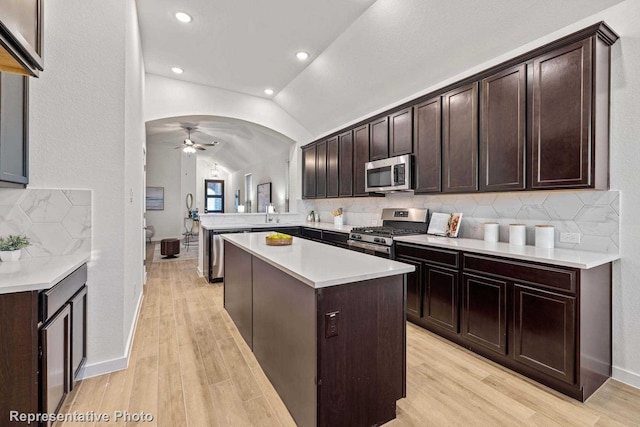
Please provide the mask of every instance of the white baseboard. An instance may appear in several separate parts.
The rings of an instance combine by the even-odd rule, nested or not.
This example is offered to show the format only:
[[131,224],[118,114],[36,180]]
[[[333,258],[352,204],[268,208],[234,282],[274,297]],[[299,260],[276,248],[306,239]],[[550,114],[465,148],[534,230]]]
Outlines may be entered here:
[[612,367],[612,376],[615,380],[619,381],[636,388],[640,388],[640,374],[628,371],[617,367]]
[[84,379],[101,375],[125,369],[128,367],[130,354],[132,348],[138,321],[140,314],[144,293],[141,292],[138,300],[135,317],[130,330],[124,355],[121,357],[113,359],[92,364],[85,365],[79,373],[78,379]]
[[197,270],[198,277],[204,277],[203,271],[198,265]]

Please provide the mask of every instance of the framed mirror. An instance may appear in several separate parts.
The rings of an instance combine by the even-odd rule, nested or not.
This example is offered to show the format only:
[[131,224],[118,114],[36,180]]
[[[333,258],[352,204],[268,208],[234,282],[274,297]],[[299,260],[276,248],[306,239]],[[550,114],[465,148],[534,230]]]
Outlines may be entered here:
[[193,203],[193,197],[192,193],[188,193],[186,197],[186,206],[188,211],[190,212],[192,211]]
[[272,186],[271,182],[257,185],[257,202],[258,212],[261,213],[266,212],[267,206],[271,203],[272,191]]

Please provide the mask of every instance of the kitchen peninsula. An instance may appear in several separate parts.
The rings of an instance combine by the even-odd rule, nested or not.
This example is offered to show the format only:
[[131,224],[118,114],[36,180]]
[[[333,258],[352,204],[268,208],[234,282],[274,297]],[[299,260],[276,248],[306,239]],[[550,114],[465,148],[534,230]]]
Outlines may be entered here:
[[396,401],[406,395],[406,376],[405,274],[415,271],[413,266],[294,237],[291,246],[266,246],[267,232],[223,235],[225,259],[224,306],[297,423],[303,426],[332,424],[361,426],[378,425],[395,418]]

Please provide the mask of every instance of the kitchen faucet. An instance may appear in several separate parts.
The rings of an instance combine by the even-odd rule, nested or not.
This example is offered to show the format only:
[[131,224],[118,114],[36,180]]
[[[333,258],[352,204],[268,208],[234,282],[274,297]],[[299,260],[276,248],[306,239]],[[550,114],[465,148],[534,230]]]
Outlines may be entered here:
[[266,207],[266,213],[265,222],[268,223],[272,222],[273,220],[272,213],[275,213],[275,209],[272,203],[271,203],[267,206]]

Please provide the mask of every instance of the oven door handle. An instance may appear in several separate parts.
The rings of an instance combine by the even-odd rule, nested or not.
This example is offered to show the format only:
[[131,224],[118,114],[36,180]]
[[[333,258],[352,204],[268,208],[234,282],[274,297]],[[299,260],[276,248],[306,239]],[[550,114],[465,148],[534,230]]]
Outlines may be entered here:
[[352,240],[348,240],[347,242],[349,246],[351,246],[359,248],[376,252],[382,252],[380,253],[390,254],[391,247],[379,245],[358,241]]

